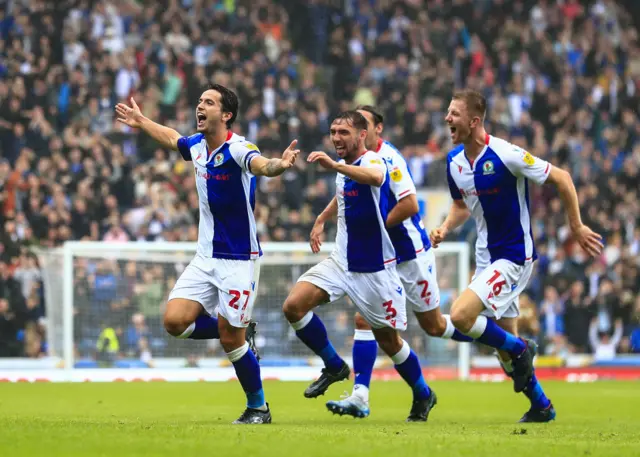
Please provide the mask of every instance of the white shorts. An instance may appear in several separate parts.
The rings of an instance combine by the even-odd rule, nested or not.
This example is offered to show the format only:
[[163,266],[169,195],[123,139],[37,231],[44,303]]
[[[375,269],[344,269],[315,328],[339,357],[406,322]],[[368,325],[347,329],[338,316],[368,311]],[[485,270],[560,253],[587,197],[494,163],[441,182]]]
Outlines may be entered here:
[[398,265],[396,269],[406,291],[407,306],[410,306],[415,313],[427,312],[439,307],[440,303],[440,294],[437,280],[435,256],[431,248],[427,251],[419,254],[416,258]]
[[482,314],[497,319],[519,317],[519,295],[523,292],[527,285],[533,269],[533,262],[528,262],[522,266],[505,259],[498,259],[482,271],[477,272],[468,288],[479,296],[486,308]]
[[207,258],[197,254],[180,276],[169,296],[169,300],[176,298],[181,298],[195,301],[201,304],[208,313],[212,315],[221,314],[234,328],[247,327],[250,320],[258,287],[260,268],[259,259],[251,260],[234,260],[214,258]]
[[349,272],[341,268],[336,261],[331,258],[327,258],[307,271],[299,278],[297,282],[308,282],[327,292],[330,303],[347,295],[352,300],[366,321],[374,328],[390,327],[402,331],[407,329],[407,321],[404,289],[394,266],[377,272],[365,273]]

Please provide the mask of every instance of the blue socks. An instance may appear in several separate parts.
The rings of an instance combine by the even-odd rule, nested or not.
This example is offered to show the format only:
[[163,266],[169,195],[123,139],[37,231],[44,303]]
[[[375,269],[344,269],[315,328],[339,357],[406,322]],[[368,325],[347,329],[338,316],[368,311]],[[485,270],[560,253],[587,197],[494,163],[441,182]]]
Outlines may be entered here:
[[405,381],[412,388],[415,399],[424,399],[429,398],[431,391],[423,377],[422,370],[417,356],[404,340],[403,345],[400,351],[391,358],[397,371]]
[[187,338],[197,340],[212,339],[219,339],[218,323],[218,319],[215,317],[205,315],[201,315],[196,318],[194,324],[194,328],[192,332]]
[[524,341],[510,333],[507,332],[497,325],[497,323],[485,316],[479,315],[470,331],[466,334],[479,342],[488,346],[508,352],[515,356],[522,354],[526,348]]
[[[541,409],[547,409],[551,403],[544,392],[534,373],[529,383],[525,388],[523,392],[530,401],[531,407]],[[497,356],[506,373],[511,376],[513,369],[512,362],[511,360],[505,361],[501,360],[499,356]]]
[[360,385],[369,388],[371,380],[373,368],[377,357],[378,348],[372,330],[359,330],[355,329],[354,342],[352,353],[353,361],[353,367],[355,375],[354,385]]
[[243,346],[227,354],[228,358],[232,362],[238,378],[247,398],[247,407],[255,409],[266,409],[265,397],[263,391],[259,365],[254,353],[250,350],[247,342]]
[[345,363],[337,353],[335,349],[329,341],[326,329],[319,317],[313,313],[310,312],[299,321],[291,324],[299,339],[324,361],[326,367],[329,371],[336,372],[340,370]]
[[537,408],[546,409],[550,404],[550,400],[546,396],[534,373],[529,383],[523,391],[527,397],[530,401],[532,407]]

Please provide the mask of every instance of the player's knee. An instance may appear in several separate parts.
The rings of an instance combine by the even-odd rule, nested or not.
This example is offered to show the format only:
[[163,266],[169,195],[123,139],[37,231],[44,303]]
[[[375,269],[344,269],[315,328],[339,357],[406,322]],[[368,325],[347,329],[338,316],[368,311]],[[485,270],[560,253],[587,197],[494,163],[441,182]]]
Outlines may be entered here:
[[229,326],[225,328],[220,328],[220,343],[224,351],[227,353],[231,352],[239,348],[244,345],[245,341],[245,330],[242,328],[237,328]]
[[446,322],[443,316],[439,319],[429,318],[419,318],[419,322],[422,329],[430,336],[435,337],[439,337],[443,335],[445,331],[446,327]]
[[380,348],[390,357],[398,353],[402,347],[403,342],[398,333],[398,332],[390,328],[380,329],[374,330],[374,334],[377,342]]
[[371,330],[371,328],[362,315],[358,313],[356,313],[354,321],[355,323],[355,328],[358,330]]
[[301,305],[300,301],[295,294],[290,294],[285,301],[283,305],[283,312],[287,320],[291,323],[298,322],[304,317],[306,313]]
[[192,322],[193,321],[183,314],[169,311],[165,312],[163,321],[165,330],[171,335],[175,337],[178,337],[184,333]]
[[459,306],[454,306],[451,310],[450,316],[453,324],[460,332],[466,333],[471,330],[475,321],[475,318],[467,313],[463,307]]

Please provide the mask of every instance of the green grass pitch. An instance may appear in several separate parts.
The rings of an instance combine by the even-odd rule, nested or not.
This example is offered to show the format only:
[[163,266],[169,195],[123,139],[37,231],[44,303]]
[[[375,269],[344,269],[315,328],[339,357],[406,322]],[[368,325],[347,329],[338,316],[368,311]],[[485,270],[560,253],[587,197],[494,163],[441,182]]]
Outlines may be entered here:
[[302,394],[306,383],[265,382],[267,398],[271,405],[274,424],[259,426],[234,426],[229,424],[244,410],[244,397],[238,383],[171,383],[53,384],[0,384],[0,456],[28,456],[158,456],[220,457],[351,456],[383,457],[436,456],[546,457],[595,456],[619,457],[640,456],[640,383],[600,382],[591,384],[543,383],[558,412],[558,420],[549,424],[515,424],[529,404],[523,396],[514,394],[510,384],[435,382],[431,384],[438,394],[439,402],[427,423],[404,423],[410,404],[410,392],[402,382],[373,382],[371,398],[372,416],[362,420],[331,415],[324,407],[325,400],[337,398],[350,384],[345,383],[332,386],[327,395],[313,400],[305,399]]

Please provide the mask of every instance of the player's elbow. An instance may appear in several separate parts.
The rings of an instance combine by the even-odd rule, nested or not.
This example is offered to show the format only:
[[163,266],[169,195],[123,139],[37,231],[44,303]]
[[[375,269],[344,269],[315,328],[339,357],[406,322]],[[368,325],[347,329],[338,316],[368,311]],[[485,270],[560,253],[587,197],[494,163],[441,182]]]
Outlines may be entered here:
[[372,178],[372,185],[376,187],[380,187],[383,185],[384,181],[384,175],[381,173],[376,173]]

